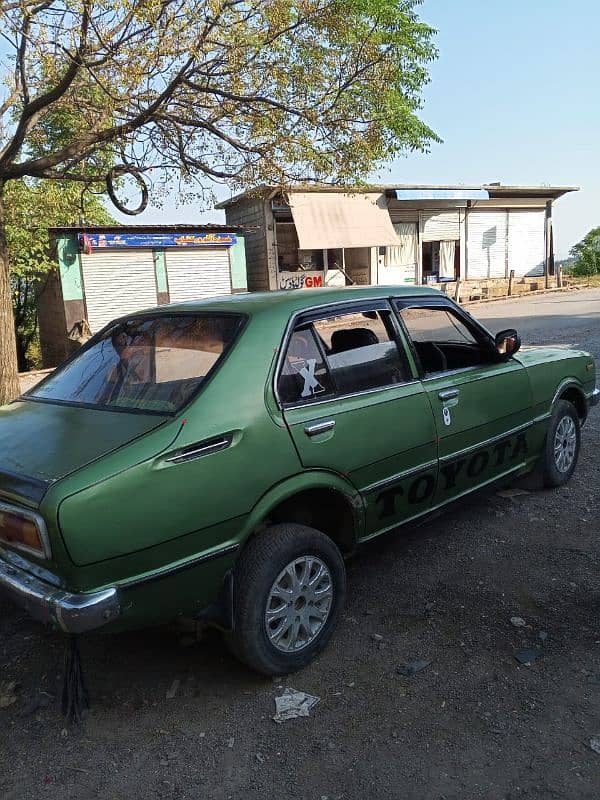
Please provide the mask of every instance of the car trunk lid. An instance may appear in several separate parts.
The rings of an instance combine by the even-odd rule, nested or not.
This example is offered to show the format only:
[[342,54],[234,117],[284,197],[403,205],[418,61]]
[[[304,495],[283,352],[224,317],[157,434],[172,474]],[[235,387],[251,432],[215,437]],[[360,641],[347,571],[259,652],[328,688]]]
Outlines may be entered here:
[[159,426],[165,421],[165,417],[155,414],[109,411],[63,404],[28,400],[21,400],[0,409],[0,496],[12,499],[22,499],[30,505],[38,505],[52,483]]

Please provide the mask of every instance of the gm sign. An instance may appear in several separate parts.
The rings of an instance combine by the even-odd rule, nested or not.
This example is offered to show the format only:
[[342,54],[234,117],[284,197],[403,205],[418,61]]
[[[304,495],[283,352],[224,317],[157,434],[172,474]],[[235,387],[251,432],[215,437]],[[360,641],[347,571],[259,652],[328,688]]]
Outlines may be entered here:
[[309,288],[319,288],[324,286],[323,271],[313,271],[309,272],[299,271],[297,272],[280,272],[278,276],[278,288],[285,290]]

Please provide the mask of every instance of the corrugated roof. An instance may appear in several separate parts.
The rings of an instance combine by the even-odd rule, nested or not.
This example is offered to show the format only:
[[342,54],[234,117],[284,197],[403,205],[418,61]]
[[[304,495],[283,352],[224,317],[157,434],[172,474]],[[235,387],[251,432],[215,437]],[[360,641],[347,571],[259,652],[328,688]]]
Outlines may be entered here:
[[518,197],[522,196],[535,197],[545,197],[553,199],[557,199],[567,193],[578,191],[580,187],[576,186],[521,186],[494,184],[488,184],[481,187],[488,191],[491,198],[498,197]]
[[138,233],[199,232],[212,231],[238,233],[242,233],[250,228],[243,226],[236,226],[210,223],[203,225],[180,224],[172,225],[130,225],[126,224],[118,225],[91,225],[61,226],[49,228],[49,233],[53,234],[68,233],[121,233],[126,230]]
[[544,185],[534,186],[504,185],[500,183],[472,184],[396,184],[374,184],[354,186],[334,186],[323,184],[299,184],[287,187],[278,187],[267,185],[260,186],[246,191],[216,205],[216,209],[224,209],[246,198],[261,197],[266,199],[280,191],[305,193],[312,192],[321,193],[326,192],[349,193],[392,192],[396,190],[447,190],[451,191],[468,190],[487,190],[491,198],[500,197],[531,197],[556,199],[570,192],[578,191],[580,187],[576,186],[556,186]]

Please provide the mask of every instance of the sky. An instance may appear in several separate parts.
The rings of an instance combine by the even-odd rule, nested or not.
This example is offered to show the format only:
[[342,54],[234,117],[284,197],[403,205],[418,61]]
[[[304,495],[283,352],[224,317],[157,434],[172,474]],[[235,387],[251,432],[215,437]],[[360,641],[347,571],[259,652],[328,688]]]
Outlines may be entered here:
[[[600,27],[600,3],[596,0],[580,0],[574,5],[558,0],[425,0],[419,10],[421,18],[438,30],[436,41],[440,57],[430,67],[431,82],[424,91],[421,117],[444,141],[431,146],[429,154],[410,154],[381,168],[370,177],[380,183],[453,183],[475,184],[498,181],[506,184],[579,186],[581,191],[561,197],[554,205],[555,252],[558,258],[567,257],[569,248],[600,222],[600,124],[598,34]],[[193,204],[180,208],[168,201],[161,210],[151,208],[135,219],[135,223],[179,223],[224,222],[224,212],[201,212]],[[218,197],[228,197],[228,191],[219,186]]]

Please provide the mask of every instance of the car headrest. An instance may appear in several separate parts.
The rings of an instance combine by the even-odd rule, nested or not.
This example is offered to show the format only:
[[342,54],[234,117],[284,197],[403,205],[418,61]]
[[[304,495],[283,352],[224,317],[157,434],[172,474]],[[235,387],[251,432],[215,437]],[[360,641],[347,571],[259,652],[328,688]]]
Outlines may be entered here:
[[350,328],[335,331],[331,337],[331,349],[333,353],[338,353],[354,349],[379,343],[379,339],[372,330],[365,328]]

